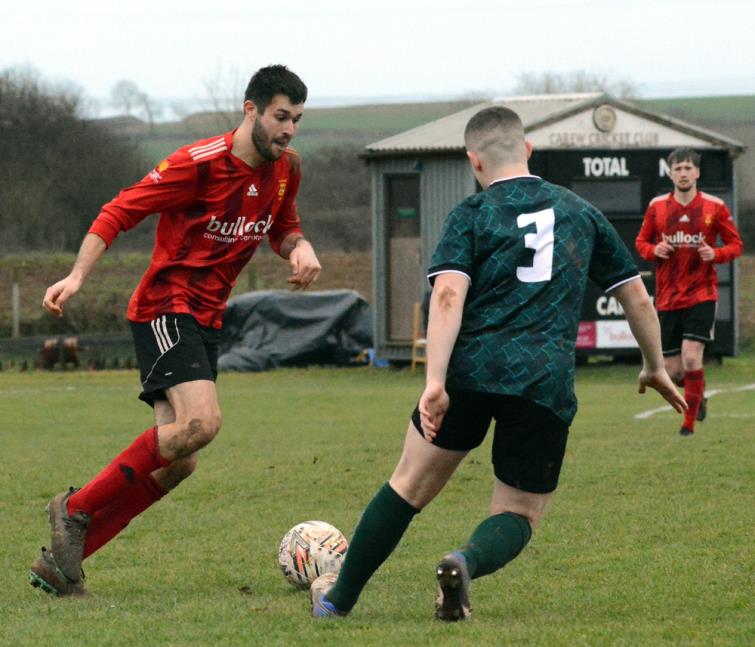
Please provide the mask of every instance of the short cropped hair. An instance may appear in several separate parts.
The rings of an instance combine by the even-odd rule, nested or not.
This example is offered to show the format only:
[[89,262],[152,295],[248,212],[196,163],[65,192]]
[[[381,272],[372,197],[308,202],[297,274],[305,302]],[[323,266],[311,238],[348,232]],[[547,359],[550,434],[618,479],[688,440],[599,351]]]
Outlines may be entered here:
[[464,137],[467,150],[476,152],[481,155],[491,157],[498,161],[509,161],[513,159],[519,160],[524,159],[525,152],[524,145],[524,130],[522,122],[517,113],[503,106],[493,106],[479,111],[470,119],[465,128]]
[[686,161],[690,161],[695,166],[699,169],[701,157],[696,151],[688,147],[679,147],[670,153],[667,159],[669,166]]
[[285,95],[294,105],[304,103],[307,98],[308,88],[299,77],[284,65],[272,65],[259,69],[251,78],[245,92],[245,99],[253,102],[261,114],[267,107],[276,95]]

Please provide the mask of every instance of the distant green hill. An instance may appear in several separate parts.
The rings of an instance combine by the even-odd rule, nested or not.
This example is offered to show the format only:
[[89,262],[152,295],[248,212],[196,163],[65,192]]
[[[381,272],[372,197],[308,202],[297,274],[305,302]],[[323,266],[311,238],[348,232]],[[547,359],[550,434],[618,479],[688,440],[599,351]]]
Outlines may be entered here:
[[[344,145],[363,146],[374,141],[412,128],[474,105],[475,101],[451,101],[447,102],[396,104],[382,104],[333,108],[311,108],[306,110],[294,144],[297,149],[305,153],[322,147]],[[123,135],[137,141],[150,163],[159,161],[182,145],[229,130],[237,126],[240,120],[240,114],[203,112],[191,115],[178,122],[158,123],[151,126],[132,118],[118,118],[107,120],[108,125]]]
[[641,107],[651,111],[657,112],[689,121],[720,122],[752,122],[755,114],[755,95],[739,95],[737,96],[695,97],[636,100],[635,103]]
[[[370,105],[329,108],[310,108],[306,110],[300,132],[295,141],[295,147],[305,153],[324,147],[342,145],[363,146],[376,140],[396,134],[463,109],[478,102],[477,100],[442,102]],[[133,118],[123,117],[107,120],[107,124],[118,132],[139,142],[149,163],[155,163],[182,145],[229,130],[236,126],[241,116],[237,113],[218,113],[204,112],[191,115],[180,121],[150,125]],[[638,99],[633,101],[640,107],[709,127],[724,126],[723,133],[728,130],[727,125],[734,127],[750,123],[755,112],[755,95],[735,96],[694,97],[659,99]]]

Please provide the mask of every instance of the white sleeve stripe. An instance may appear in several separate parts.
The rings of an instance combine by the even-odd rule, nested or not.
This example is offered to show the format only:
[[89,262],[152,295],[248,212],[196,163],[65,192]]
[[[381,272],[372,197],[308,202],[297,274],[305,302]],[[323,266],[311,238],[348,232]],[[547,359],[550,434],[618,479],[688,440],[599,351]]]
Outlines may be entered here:
[[604,289],[604,292],[609,292],[622,285],[630,281],[637,279],[641,279],[641,277],[638,273],[637,275],[624,279],[609,287]]
[[208,149],[213,148],[220,144],[225,144],[225,138],[220,138],[207,143],[202,145],[194,146],[188,149],[191,154],[201,152]]
[[428,281],[432,277],[437,276],[441,274],[448,273],[453,273],[462,275],[466,277],[471,285],[471,277],[466,273],[459,270],[448,269],[446,270],[441,270],[431,273],[427,275]]
[[198,161],[206,157],[208,157],[227,150],[227,146],[223,143],[211,149],[190,154],[195,161]]

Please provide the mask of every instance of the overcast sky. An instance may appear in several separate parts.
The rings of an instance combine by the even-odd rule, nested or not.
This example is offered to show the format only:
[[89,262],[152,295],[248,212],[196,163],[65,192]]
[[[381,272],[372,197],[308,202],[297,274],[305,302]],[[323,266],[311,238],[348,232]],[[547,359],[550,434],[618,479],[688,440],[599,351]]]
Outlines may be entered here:
[[313,106],[333,98],[394,97],[460,97],[471,94],[506,95],[521,73],[588,71],[631,80],[645,97],[717,94],[755,94],[755,3],[751,0],[478,0],[382,0],[370,4],[351,0],[288,0],[284,2],[143,0],[6,0],[0,9],[0,69],[21,65],[32,66],[49,82],[73,82],[89,97],[107,99],[116,81],[131,80],[154,98],[206,99],[213,78],[225,86],[244,85],[255,68],[282,61],[299,74],[308,85]]

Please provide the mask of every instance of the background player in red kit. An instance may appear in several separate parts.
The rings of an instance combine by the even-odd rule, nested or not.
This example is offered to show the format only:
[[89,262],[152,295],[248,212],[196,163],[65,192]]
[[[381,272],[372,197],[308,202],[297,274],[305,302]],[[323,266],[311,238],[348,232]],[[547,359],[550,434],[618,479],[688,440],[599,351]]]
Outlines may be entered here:
[[321,268],[312,246],[303,237],[295,200],[300,181],[300,159],[287,145],[297,132],[307,94],[305,83],[283,65],[261,68],[250,80],[245,94],[243,120],[237,130],[180,148],[141,180],[104,206],[86,235],[71,273],[46,291],[43,306],[55,315],[62,316],[64,303],[77,292],[94,265],[120,232],[128,230],[150,214],[160,213],[152,262],[130,300],[127,314],[132,330],[143,383],[140,398],[154,407],[155,425],[141,434],[99,474],[80,490],[70,489],[53,497],[48,507],[52,536],[52,554],[44,548],[30,569],[30,583],[56,595],[83,595],[81,561],[115,536],[136,516],[195,471],[198,451],[217,435],[222,421],[215,385],[219,336],[226,301],[238,275],[265,236],[278,255],[290,261],[292,288],[305,288],[317,279]]
[[[669,155],[670,178],[674,186],[674,192],[657,197],[650,202],[635,244],[640,255],[646,260],[656,262],[656,290],[655,301],[661,325],[663,352],[667,371],[676,384],[684,387],[688,407],[680,434],[686,437],[694,432],[695,420],[703,420],[708,412],[704,393],[703,355],[706,343],[712,342],[717,298],[717,275],[714,263],[728,263],[743,253],[743,245],[729,210],[721,199],[697,190],[697,181],[700,175],[700,155],[690,148],[678,148]],[[718,237],[724,243],[716,247]]]

